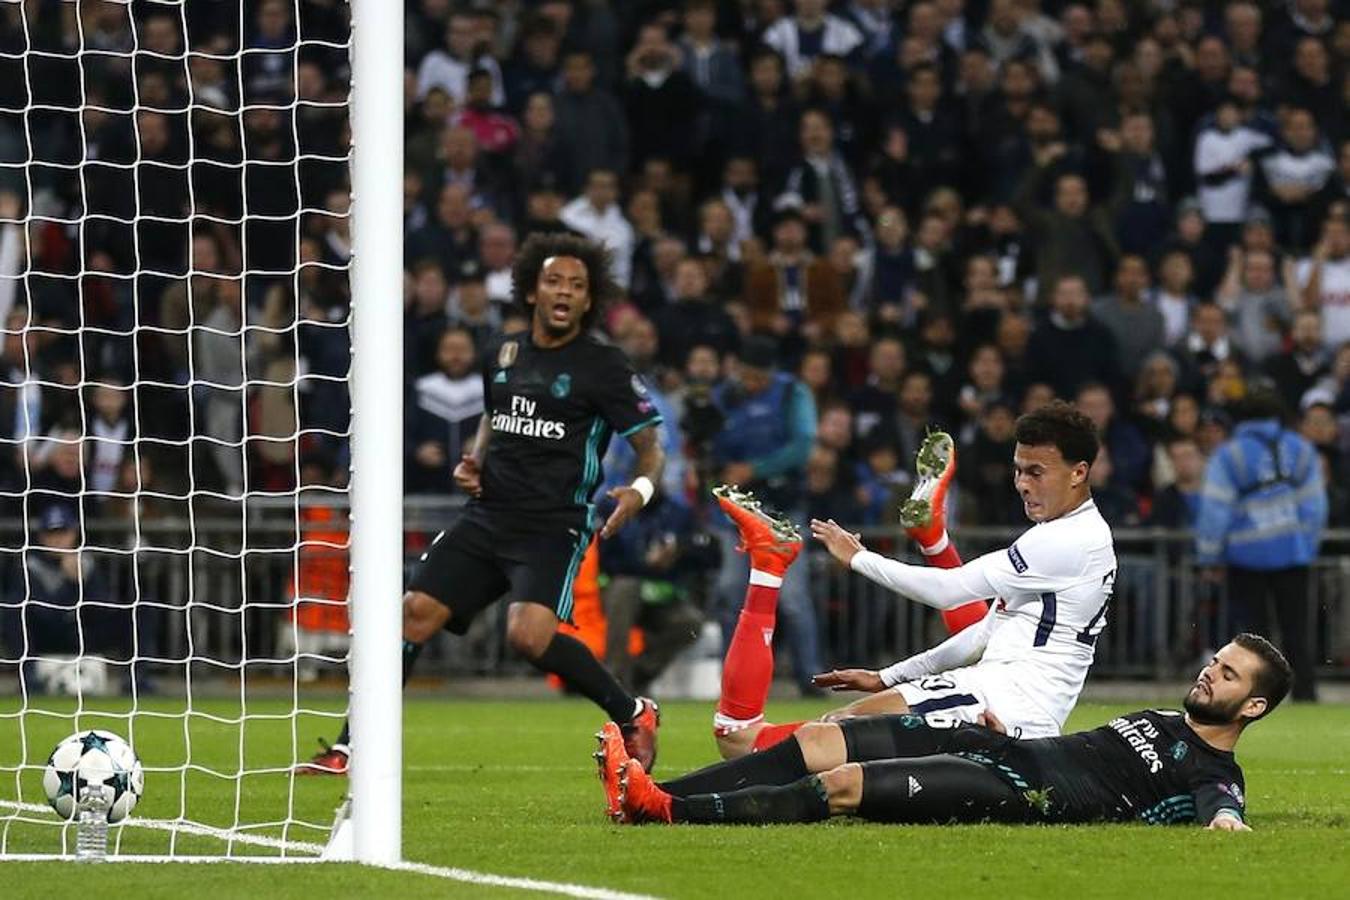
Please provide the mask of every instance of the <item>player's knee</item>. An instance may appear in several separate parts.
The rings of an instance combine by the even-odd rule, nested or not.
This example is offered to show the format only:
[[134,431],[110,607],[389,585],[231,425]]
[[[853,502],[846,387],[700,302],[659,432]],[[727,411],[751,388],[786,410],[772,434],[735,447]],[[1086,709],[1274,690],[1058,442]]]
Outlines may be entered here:
[[531,619],[511,618],[508,622],[506,635],[509,646],[518,654],[528,660],[536,660],[544,654],[553,637],[554,629],[540,627],[538,623]]
[[861,802],[863,778],[863,770],[861,765],[856,763],[845,763],[819,775],[820,782],[826,794],[827,801],[832,815],[851,813],[857,810]]
[[813,761],[818,764],[812,767],[812,771],[822,771],[844,762],[846,751],[845,745],[839,725],[831,722],[808,722],[796,731],[794,735],[810,767]]
[[448,608],[429,595],[418,591],[408,591],[403,597],[403,636],[405,640],[423,643],[431,639],[449,620],[450,613]]

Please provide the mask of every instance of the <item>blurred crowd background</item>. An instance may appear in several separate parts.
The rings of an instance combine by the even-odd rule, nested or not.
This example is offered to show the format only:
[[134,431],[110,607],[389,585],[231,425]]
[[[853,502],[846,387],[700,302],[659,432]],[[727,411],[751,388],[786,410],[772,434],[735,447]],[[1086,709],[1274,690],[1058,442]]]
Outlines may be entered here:
[[[366,298],[405,322],[406,494],[451,495],[450,472],[483,409],[476,354],[492,334],[524,324],[510,302],[512,256],[530,232],[568,229],[606,242],[627,297],[604,315],[604,329],[629,353],[667,419],[665,498],[600,565],[614,577],[715,569],[706,538],[716,528],[702,499],[713,481],[748,483],[794,515],[887,525],[911,484],[914,452],[928,429],[948,429],[959,442],[956,524],[1019,527],[1025,522],[1011,480],[1012,426],[1019,412],[1058,397],[1075,401],[1100,425],[1105,445],[1091,473],[1096,501],[1112,525],[1192,526],[1208,457],[1234,430],[1233,409],[1255,384],[1275,388],[1287,419],[1320,453],[1333,527],[1350,521],[1350,21],[1338,0],[1198,2],[1194,0],[668,0],[407,0],[404,297]],[[347,458],[348,8],[336,0],[251,0],[226,4],[0,3],[0,520],[93,516],[130,522],[241,505],[240,494],[344,485]],[[607,461],[611,481],[629,480],[623,446]]]

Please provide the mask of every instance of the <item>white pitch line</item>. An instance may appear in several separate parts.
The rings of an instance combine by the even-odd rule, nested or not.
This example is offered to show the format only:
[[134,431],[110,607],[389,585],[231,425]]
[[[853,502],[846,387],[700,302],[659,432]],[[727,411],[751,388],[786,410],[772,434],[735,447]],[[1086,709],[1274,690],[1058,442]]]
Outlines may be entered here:
[[[311,857],[240,857],[110,855],[105,859],[111,862],[164,864],[173,863],[199,864],[236,862],[250,864],[289,863],[330,864],[316,856],[324,851],[323,845],[308,842],[290,841],[171,820],[129,818],[122,826],[174,831],[259,847],[315,854]],[[388,870],[425,875],[463,883],[549,893],[589,900],[658,900],[652,896],[565,882],[552,882],[525,877],[507,876],[409,861],[377,865]],[[14,854],[0,857],[0,861],[26,861],[30,862],[69,861],[73,856],[34,854]],[[51,812],[47,805],[0,800],[0,806],[27,812]]]

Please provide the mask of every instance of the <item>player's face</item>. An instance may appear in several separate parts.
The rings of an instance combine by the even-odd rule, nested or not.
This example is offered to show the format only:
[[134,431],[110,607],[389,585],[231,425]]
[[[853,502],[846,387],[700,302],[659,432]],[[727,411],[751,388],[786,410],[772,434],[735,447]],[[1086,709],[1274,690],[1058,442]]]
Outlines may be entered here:
[[589,281],[587,268],[581,260],[574,257],[560,256],[546,259],[541,269],[531,301],[534,305],[534,321],[553,337],[563,337],[580,331],[582,318],[590,308]]
[[1234,722],[1245,716],[1254,717],[1265,709],[1265,698],[1252,698],[1255,676],[1263,662],[1255,654],[1235,644],[1231,643],[1222,647],[1202,670],[1186,697],[1183,705],[1190,717],[1201,724],[1222,725]]
[[1078,502],[1076,491],[1086,480],[1088,467],[1081,462],[1070,466],[1055,445],[1029,445],[1018,443],[1015,447],[1013,462],[1015,487],[1023,501],[1025,514],[1032,521],[1037,523],[1054,519],[1070,511]]

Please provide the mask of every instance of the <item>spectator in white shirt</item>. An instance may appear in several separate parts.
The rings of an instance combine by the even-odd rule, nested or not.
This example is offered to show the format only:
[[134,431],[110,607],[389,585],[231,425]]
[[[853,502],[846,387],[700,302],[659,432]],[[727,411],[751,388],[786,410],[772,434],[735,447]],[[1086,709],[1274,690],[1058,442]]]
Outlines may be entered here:
[[1228,238],[1234,238],[1239,225],[1245,218],[1250,197],[1253,168],[1250,155],[1269,146],[1271,138],[1243,123],[1238,103],[1233,98],[1226,98],[1219,103],[1213,124],[1201,131],[1195,145],[1194,166],[1199,184],[1198,196],[1206,222],[1225,232],[1234,232]]
[[564,206],[559,217],[567,227],[587,237],[604,243],[613,255],[615,280],[626,289],[630,286],[633,250],[636,242],[636,232],[624,216],[618,203],[619,195],[619,176],[612,170],[594,169],[587,177],[584,193]]
[[864,41],[863,33],[849,21],[826,12],[827,0],[797,0],[795,15],[783,17],[768,27],[763,36],[763,42],[781,55],[791,78],[798,80],[808,75],[815,59],[822,54],[848,57],[860,48]]
[[420,101],[432,87],[440,87],[454,100],[457,107],[463,105],[467,96],[467,83],[470,72],[476,68],[486,69],[492,76],[492,89],[491,102],[494,108],[506,104],[500,65],[490,54],[490,48],[480,44],[478,27],[475,17],[466,12],[457,12],[450,16],[446,33],[446,49],[436,49],[423,58],[417,73],[417,96]]
[[1282,118],[1280,146],[1262,158],[1261,173],[1266,205],[1270,208],[1275,223],[1277,239],[1285,246],[1301,252],[1313,244],[1318,225],[1311,217],[1315,199],[1337,168],[1329,149],[1321,139],[1316,121],[1311,111],[1303,108],[1290,109]]
[[1322,312],[1324,333],[1328,348],[1333,349],[1350,340],[1350,225],[1340,216],[1332,213],[1323,224],[1322,237],[1310,257],[1299,262],[1296,272],[1304,306]]

